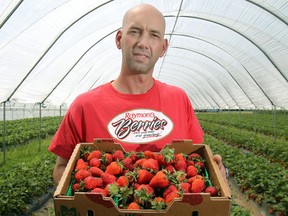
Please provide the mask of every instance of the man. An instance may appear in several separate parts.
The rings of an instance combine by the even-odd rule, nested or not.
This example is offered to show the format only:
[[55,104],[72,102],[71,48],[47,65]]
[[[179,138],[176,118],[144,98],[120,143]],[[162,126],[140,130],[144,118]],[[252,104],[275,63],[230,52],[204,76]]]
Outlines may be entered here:
[[[116,37],[116,47],[122,51],[122,62],[120,74],[117,79],[111,82],[100,86],[77,97],[70,107],[49,148],[49,150],[58,156],[53,175],[55,181],[57,185],[61,177],[76,144],[82,142],[93,142],[93,138],[112,138],[117,142],[121,143],[123,147],[126,151],[143,151],[147,149],[154,151],[159,151],[165,144],[170,143],[174,139],[192,139],[194,143],[202,143],[204,134],[201,128],[188,98],[184,91],[177,87],[171,86],[154,79],[152,76],[155,64],[159,58],[163,56],[167,49],[168,45],[168,41],[164,38],[165,30],[165,20],[161,12],[152,6],[147,4],[141,4],[127,11],[123,19],[122,29],[117,32]],[[220,156],[215,156],[215,160],[219,165],[220,170],[223,171],[223,167]]]

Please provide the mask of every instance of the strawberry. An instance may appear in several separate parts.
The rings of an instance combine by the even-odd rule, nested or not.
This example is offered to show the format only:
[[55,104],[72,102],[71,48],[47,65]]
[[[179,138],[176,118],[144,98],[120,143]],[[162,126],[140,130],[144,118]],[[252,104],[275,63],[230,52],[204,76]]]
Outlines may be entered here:
[[91,192],[96,193],[100,193],[104,196],[106,197],[107,195],[107,191],[101,188],[96,188],[98,187],[94,188]]
[[101,163],[100,159],[98,158],[92,158],[89,162],[90,166],[95,167],[99,167]]
[[127,177],[125,176],[120,176],[117,180],[116,182],[120,188],[121,187],[128,186],[129,183]]
[[169,185],[169,181],[166,174],[163,170],[159,170],[161,171],[158,171],[154,177],[150,180],[149,185],[152,187],[164,188],[168,186]]
[[104,171],[97,167],[90,167],[89,172],[93,175],[91,176],[97,177],[101,177],[101,175]]
[[143,152],[144,156],[144,157],[149,158],[155,159],[156,158],[156,154],[153,152],[149,150],[146,150]]
[[88,170],[84,169],[80,169],[82,170],[77,171],[74,176],[76,181],[77,182],[79,183],[80,182],[86,178],[86,177],[91,176],[91,174]]
[[137,171],[138,176],[137,181],[140,184],[148,184],[153,177],[154,175],[150,172],[149,171],[144,169],[141,169]]
[[146,169],[157,172],[159,171],[159,166],[158,161],[152,158],[149,158],[145,160],[144,161],[142,164],[142,168],[145,169]]
[[202,170],[203,172],[203,170],[205,166],[205,165],[202,161],[198,161],[196,162],[195,163],[195,167],[199,168],[200,173]]
[[123,151],[119,150],[116,150],[112,155],[112,157],[114,161],[119,160],[120,161],[124,159],[125,157]]
[[166,203],[163,197],[155,197],[151,202],[151,208],[157,210],[162,210],[166,208]]
[[167,195],[174,191],[178,191],[177,187],[174,185],[172,184],[168,186],[163,193],[163,197],[164,199],[168,196]]
[[154,193],[154,189],[148,185],[141,184],[134,192],[134,200],[139,204],[140,204],[145,207],[146,206],[147,206],[150,201],[151,200]]
[[89,161],[93,158],[95,157],[100,159],[102,155],[102,152],[99,150],[96,150],[92,151],[89,155],[87,159],[87,161]]
[[143,162],[147,160],[146,158],[141,158],[137,160],[136,160],[134,164],[134,167],[140,167],[141,169]]
[[133,170],[134,168],[134,163],[131,157],[127,157],[125,158],[121,161],[123,165],[124,168],[129,170]]
[[123,166],[120,162],[116,161],[112,161],[106,168],[105,173],[112,174],[110,175],[115,175],[115,176],[120,174],[120,172],[121,174],[123,170]]
[[192,154],[188,155],[188,160],[191,160],[195,162],[198,161],[202,160],[202,157],[197,153],[190,153]]
[[86,170],[88,169],[88,163],[86,162],[81,158],[79,158],[76,163],[75,170],[87,169]]
[[199,193],[203,192],[205,188],[205,184],[204,180],[200,179],[196,179],[192,182],[191,187],[191,192],[194,193]]
[[127,209],[141,209],[140,205],[136,202],[132,202],[128,205]]
[[190,193],[191,184],[187,182],[181,182],[180,184],[181,190],[182,188],[183,193]]
[[166,204],[169,205],[170,205],[172,201],[176,198],[179,198],[180,196],[179,191],[173,191],[167,195],[165,199]]
[[159,165],[166,166],[172,164],[172,163],[174,159],[174,148],[165,147],[165,148],[161,150],[160,154],[159,155],[158,153],[156,158],[159,164]]
[[198,172],[196,167],[191,165],[187,167],[186,173],[188,178],[198,175]]
[[170,174],[173,174],[175,171],[174,167],[170,164],[171,165],[167,165],[164,169],[168,172],[170,172]]
[[113,157],[112,154],[108,153],[104,153],[101,158],[102,159],[100,159],[103,164],[108,165],[113,161]]
[[105,185],[110,184],[116,182],[116,178],[117,180],[116,176],[109,174],[104,172],[104,173],[101,174],[101,178],[103,181],[103,182]]
[[204,180],[204,177],[201,175],[198,175],[188,178],[187,182],[190,183],[192,183],[195,179],[199,179]]
[[72,189],[75,193],[76,192],[80,190],[80,183],[75,183],[72,185]]
[[210,193],[210,196],[214,196],[212,197],[217,196],[218,196],[218,191],[217,187],[213,186],[209,186],[205,188],[204,192],[206,193]]
[[88,190],[92,190],[97,187],[102,187],[103,185],[103,180],[100,178],[95,177],[91,176],[89,176],[85,178],[84,181],[85,186],[84,187]]
[[175,162],[174,165],[175,170],[180,171],[186,172],[187,165],[185,161],[183,160],[179,160]]
[[177,153],[179,154],[175,154],[174,159],[175,163],[177,161],[186,161],[186,155],[182,153]]

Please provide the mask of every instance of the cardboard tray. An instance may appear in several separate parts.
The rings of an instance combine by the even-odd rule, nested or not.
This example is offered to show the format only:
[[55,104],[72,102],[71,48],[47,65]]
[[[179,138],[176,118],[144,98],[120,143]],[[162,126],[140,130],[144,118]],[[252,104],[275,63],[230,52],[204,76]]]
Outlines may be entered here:
[[74,169],[76,162],[80,157],[81,149],[85,146],[90,146],[92,150],[97,149],[109,152],[119,149],[124,151],[121,145],[116,143],[111,139],[95,139],[93,143],[81,143],[76,146],[63,174],[63,175],[54,193],[54,201],[55,213],[57,216],[68,215],[82,216],[87,215],[91,216],[94,215],[120,215],[157,215],[161,214],[164,215],[199,216],[226,216],[230,215],[230,210],[231,196],[230,191],[223,178],[216,163],[212,158],[212,152],[208,145],[204,144],[192,144],[192,140],[174,140],[172,143],[165,146],[175,149],[175,153],[179,153],[181,152],[187,154],[195,152],[201,155],[206,160],[205,164],[212,184],[219,187],[222,195],[218,197],[212,197],[207,193],[195,193],[183,194],[182,198],[175,199],[165,210],[158,211],[149,209],[141,210],[126,210],[120,209],[116,206],[114,201],[109,197],[103,197],[99,194],[84,192],[77,192],[72,196],[66,196],[71,179],[71,175]]

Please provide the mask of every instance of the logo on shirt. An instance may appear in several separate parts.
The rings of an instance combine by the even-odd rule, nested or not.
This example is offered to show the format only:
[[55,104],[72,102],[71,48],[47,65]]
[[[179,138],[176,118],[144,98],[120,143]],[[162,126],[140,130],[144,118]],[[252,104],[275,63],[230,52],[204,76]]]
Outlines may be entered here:
[[137,109],[122,113],[117,116],[110,121],[108,125],[108,130],[112,137],[113,137],[124,142],[133,143],[145,143],[158,140],[163,138],[171,132],[173,128],[173,122],[164,113],[153,110],[145,109]]

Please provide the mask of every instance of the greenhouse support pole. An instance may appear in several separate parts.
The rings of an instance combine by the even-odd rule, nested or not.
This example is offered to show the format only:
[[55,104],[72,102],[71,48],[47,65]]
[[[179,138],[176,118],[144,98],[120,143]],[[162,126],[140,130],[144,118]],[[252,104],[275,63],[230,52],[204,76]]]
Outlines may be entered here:
[[3,164],[7,163],[6,162],[6,102],[7,101],[3,102],[3,147],[2,145],[3,151]]
[[41,140],[42,142],[41,138],[42,139],[41,133],[42,123],[42,119],[41,117],[42,113],[41,114],[42,109],[41,111],[42,103],[39,103],[39,146],[38,151],[42,150],[41,149]]
[[276,119],[276,107],[277,106],[273,105],[273,115],[274,129],[274,142],[276,142],[277,133],[276,135],[277,132],[276,129],[277,126],[275,125],[277,124]]

